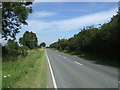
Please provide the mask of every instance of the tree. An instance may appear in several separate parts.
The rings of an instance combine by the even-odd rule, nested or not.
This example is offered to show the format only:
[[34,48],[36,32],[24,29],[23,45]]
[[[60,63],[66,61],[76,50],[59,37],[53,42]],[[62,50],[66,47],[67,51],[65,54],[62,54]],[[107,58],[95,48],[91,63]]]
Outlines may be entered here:
[[9,39],[7,43],[7,45],[2,47],[2,54],[3,52],[2,56],[4,57],[5,56],[9,56],[7,57],[12,56],[18,56],[20,54],[19,51],[19,46],[17,42],[15,40]]
[[40,45],[40,47],[45,47],[46,46],[45,42],[42,42]]
[[32,12],[32,7],[30,5],[33,3],[31,2],[24,2],[27,0],[25,0],[21,2],[3,2],[2,5],[2,37],[6,39],[9,37],[16,39],[15,38],[16,34],[19,33],[19,29],[20,29],[22,24],[25,25],[27,25],[26,19],[28,18],[28,14]]
[[18,44],[18,43],[13,40],[9,39],[7,43],[7,46],[5,46],[9,49],[14,50],[12,49],[17,50],[18,50],[19,45]]
[[29,47],[31,49],[35,47],[37,47],[38,39],[36,35],[36,34],[31,31],[32,32],[27,31],[22,35],[24,36],[19,39],[19,42],[21,45]]
[[69,52],[74,52],[78,54],[82,52],[92,55],[91,54],[94,56],[103,57],[105,58],[118,60],[119,54],[120,38],[120,13],[118,13],[118,14],[112,17],[110,21],[111,22],[106,23],[102,25],[98,28],[96,28],[92,26],[84,28],[77,34],[72,37],[68,39],[60,39],[56,42],[55,42],[49,46],[51,47],[49,48],[55,48],[59,50],[65,50]]

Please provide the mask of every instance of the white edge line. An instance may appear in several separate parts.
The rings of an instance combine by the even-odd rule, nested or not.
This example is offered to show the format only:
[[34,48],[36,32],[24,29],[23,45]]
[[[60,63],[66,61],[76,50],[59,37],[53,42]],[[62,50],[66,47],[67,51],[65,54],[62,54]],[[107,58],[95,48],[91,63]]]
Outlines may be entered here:
[[[46,56],[48,61],[48,65],[49,65],[50,71],[52,76],[53,84],[55,89],[56,88],[57,89],[57,84],[56,84],[55,77],[54,77],[53,70],[52,70],[51,64],[50,64],[50,61],[48,57],[47,52],[46,52]],[[46,51],[46,50],[45,50]]]
[[76,61],[73,61],[76,63],[80,65],[84,65]]

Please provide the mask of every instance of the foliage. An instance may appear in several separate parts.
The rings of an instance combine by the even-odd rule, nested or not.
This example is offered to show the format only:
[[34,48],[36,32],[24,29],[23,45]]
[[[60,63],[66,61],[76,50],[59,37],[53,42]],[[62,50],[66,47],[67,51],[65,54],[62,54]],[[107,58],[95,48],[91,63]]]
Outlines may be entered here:
[[[24,0],[19,2],[2,2],[2,38],[3,38],[9,41],[8,42],[7,45],[2,47],[2,55],[4,59],[5,57],[10,57],[11,59],[12,57],[16,57],[17,58],[18,56],[26,56],[27,55],[27,50],[26,49],[24,49],[24,47],[19,47],[18,43],[15,41],[16,38],[15,37],[17,33],[19,33],[19,29],[21,29],[21,25],[27,25],[26,19],[27,20],[28,16],[28,14],[32,12],[32,8],[31,5],[32,5],[32,2],[26,2],[26,0]],[[6,59],[7,61],[9,61],[9,59]],[[8,38],[12,38],[8,40]],[[10,40],[13,39],[13,40]]]
[[32,12],[32,8],[31,6],[32,2],[25,2],[25,0],[22,2],[3,2],[2,5],[2,32],[3,30],[2,35],[2,37],[6,39],[9,37],[14,38],[14,40],[16,35],[19,31],[19,28],[20,30],[22,24],[25,25],[27,25],[26,19],[28,18],[28,14]]
[[17,42],[16,42],[13,40],[9,39],[7,45],[5,46],[3,46],[2,51],[2,55],[4,56],[8,55],[6,56],[15,56],[19,55],[18,47],[19,47]]
[[7,43],[7,46],[5,46],[9,49],[13,49],[18,50],[18,43],[13,40],[9,39]]
[[22,36],[19,40],[19,42],[21,45],[29,47],[31,49],[35,48],[36,46],[37,48],[38,39],[36,35],[36,34],[31,31],[32,32],[26,31],[23,36],[23,38]]
[[61,39],[60,41],[60,39],[56,42],[50,45],[51,48],[55,48],[59,50],[67,50],[69,52],[75,52],[79,54],[79,53],[83,52],[96,56],[108,58],[113,59],[118,59],[119,55],[120,38],[119,36],[120,34],[120,14],[116,14],[118,15],[113,16],[113,18],[111,18],[111,21],[102,25],[100,25],[102,26],[98,28],[92,27],[94,26],[84,28],[77,34],[72,37],[68,39]]
[[[3,58],[7,57],[9,58],[10,57],[14,57],[23,56],[27,56],[28,52],[27,53],[28,48],[24,46],[21,46],[21,48],[15,40],[13,40],[9,39],[7,45],[2,47],[2,54]],[[8,61],[9,59],[6,60]],[[5,59],[3,59],[3,60],[4,60]]]
[[23,56],[27,56],[28,52],[27,50],[29,50],[29,48],[25,46],[20,46],[19,49],[20,55]]
[[42,42],[39,47],[42,48],[40,47],[45,47],[46,46],[45,42]]

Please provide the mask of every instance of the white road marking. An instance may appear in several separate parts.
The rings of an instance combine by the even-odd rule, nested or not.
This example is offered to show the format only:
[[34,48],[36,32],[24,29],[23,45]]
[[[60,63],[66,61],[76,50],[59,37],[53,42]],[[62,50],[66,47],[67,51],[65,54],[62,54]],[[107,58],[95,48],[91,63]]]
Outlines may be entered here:
[[76,64],[82,65],[84,65],[76,61],[74,61]]
[[60,54],[59,56],[61,56]]
[[48,57],[47,53],[46,51],[46,55],[48,62],[48,63],[52,77],[54,88],[57,90],[57,86],[53,72],[50,62],[50,61]]

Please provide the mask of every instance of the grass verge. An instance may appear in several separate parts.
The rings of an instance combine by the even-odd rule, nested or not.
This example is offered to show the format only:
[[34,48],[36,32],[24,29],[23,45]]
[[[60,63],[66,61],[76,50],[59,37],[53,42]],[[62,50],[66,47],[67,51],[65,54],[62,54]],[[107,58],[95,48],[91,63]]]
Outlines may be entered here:
[[3,88],[46,88],[46,64],[45,55],[45,51],[40,49],[36,49],[34,50],[30,50],[28,56],[24,58],[18,58],[18,60],[15,60],[7,62],[3,62],[3,69],[2,67],[3,72],[2,76],[3,80],[2,85]]

